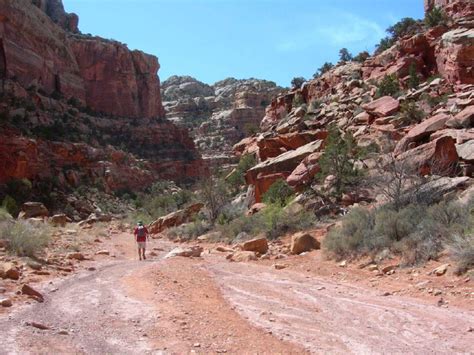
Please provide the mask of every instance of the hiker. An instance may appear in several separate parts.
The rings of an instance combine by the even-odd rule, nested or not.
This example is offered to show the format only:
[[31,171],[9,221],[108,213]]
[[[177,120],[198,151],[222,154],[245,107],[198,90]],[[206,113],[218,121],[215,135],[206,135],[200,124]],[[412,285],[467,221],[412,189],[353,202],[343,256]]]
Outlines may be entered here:
[[148,238],[148,232],[147,228],[143,225],[143,222],[139,221],[136,228],[135,227],[134,233],[136,240],[138,248],[139,260],[146,260],[145,252],[146,250],[146,242]]

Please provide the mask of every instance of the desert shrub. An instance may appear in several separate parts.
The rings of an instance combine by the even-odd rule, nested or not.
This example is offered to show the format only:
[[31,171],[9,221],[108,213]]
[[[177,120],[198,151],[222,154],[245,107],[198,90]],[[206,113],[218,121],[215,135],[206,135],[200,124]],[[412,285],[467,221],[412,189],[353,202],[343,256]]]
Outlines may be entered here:
[[464,274],[466,272],[470,269],[474,268],[474,237],[472,233],[464,236],[460,235],[455,235],[451,240],[449,249],[450,255],[457,263],[456,268],[454,272],[458,275]]
[[44,226],[40,225],[34,225],[27,221],[20,221],[8,222],[4,222],[0,227],[0,234],[2,238],[8,241],[7,245],[8,251],[19,256],[26,256],[33,257],[43,250],[48,244],[50,237],[48,229]]
[[2,208],[7,211],[7,212],[13,216],[17,216],[20,210],[19,211],[19,207],[16,201],[10,195],[6,195],[2,202]]
[[430,11],[426,13],[425,18],[425,22],[426,26],[430,27],[434,27],[447,24],[448,19],[445,13],[441,7],[436,6]]
[[400,87],[398,79],[393,73],[392,75],[386,75],[381,81],[378,86],[376,94],[376,97],[389,96],[396,97],[400,95]]
[[341,227],[331,229],[324,240],[323,245],[324,249],[335,257],[339,259],[347,257],[353,257],[362,254],[366,254],[375,249],[379,249],[379,244],[373,233],[374,223],[374,214],[367,210],[362,208],[355,208],[343,218]]
[[309,105],[309,110],[311,111],[315,111],[322,107],[320,106],[322,105],[321,101],[317,100],[312,100],[314,101],[311,101]]
[[199,200],[204,203],[207,216],[210,222],[214,224],[225,206],[230,202],[232,195],[228,185],[225,180],[212,174],[210,177],[202,179],[197,185]]
[[279,179],[273,183],[267,191],[262,198],[265,203],[270,204],[276,204],[280,206],[286,206],[289,201],[293,197],[294,193],[293,189],[287,184],[285,180]]
[[353,60],[353,56],[349,51],[347,48],[342,48],[341,50],[340,48],[339,55],[340,61],[345,62],[351,61]]
[[416,89],[419,85],[420,82],[418,72],[416,63],[413,62],[410,66],[409,69],[409,79],[408,84],[409,88],[414,89]]
[[183,225],[171,228],[166,231],[167,236],[173,239],[178,237],[183,240],[192,240],[210,231],[212,226],[207,222],[201,219],[197,218],[193,222],[184,224]]
[[0,222],[3,222],[7,220],[11,220],[12,218],[12,217],[8,211],[5,208],[1,207],[0,208]]
[[369,52],[365,51],[363,51],[361,52],[353,58],[356,61],[360,63],[362,63],[366,61],[370,56]]
[[301,88],[301,87],[306,81],[307,80],[303,77],[294,77],[291,82],[292,88],[297,89]]
[[222,233],[223,237],[229,240],[233,240],[238,235],[243,232],[252,237],[263,234],[270,239],[275,239],[285,234],[309,228],[315,223],[315,219],[313,215],[306,211],[295,213],[276,204],[268,206],[263,210],[256,214],[251,216],[242,215],[241,217],[235,219],[224,225],[218,226],[218,230]]
[[321,180],[332,174],[335,178],[334,187],[334,192],[336,196],[340,196],[349,186],[353,186],[360,180],[361,172],[354,168],[354,160],[360,155],[360,150],[355,141],[354,137],[350,133],[346,133],[343,137],[338,128],[333,125],[329,129],[329,133],[326,142],[326,147],[319,161],[319,163],[321,170],[317,177]]
[[417,103],[413,101],[408,100],[400,103],[400,111],[398,115],[400,125],[408,125],[421,122],[425,115],[423,111],[419,109]]
[[[431,207],[421,204],[412,204],[397,210],[388,205],[371,211],[358,208],[354,209],[347,215],[343,217],[342,225],[330,231],[323,244],[326,251],[332,256],[338,258],[352,258],[364,255],[373,256],[386,248],[396,255],[400,255],[405,265],[414,265],[438,258],[439,254],[447,245],[451,245],[452,253],[462,265],[471,263],[472,250],[468,247],[472,241],[472,216],[468,207],[454,202],[442,202]],[[466,250],[464,254],[462,248]]]
[[412,18],[407,17],[402,19],[398,22],[391,26],[386,30],[391,36],[393,38],[396,40],[402,37],[409,35],[413,35],[420,31],[422,27],[420,21],[416,20]]
[[380,40],[379,44],[376,45],[376,49],[375,54],[379,54],[390,48],[395,44],[395,40],[393,38],[389,37],[385,37]]
[[257,162],[255,156],[250,154],[246,154],[241,157],[237,166],[233,172],[227,177],[227,182],[236,193],[242,185],[245,185],[245,173],[250,169],[255,166]]
[[334,66],[335,65],[329,62],[325,62],[312,77],[316,78],[332,69]]

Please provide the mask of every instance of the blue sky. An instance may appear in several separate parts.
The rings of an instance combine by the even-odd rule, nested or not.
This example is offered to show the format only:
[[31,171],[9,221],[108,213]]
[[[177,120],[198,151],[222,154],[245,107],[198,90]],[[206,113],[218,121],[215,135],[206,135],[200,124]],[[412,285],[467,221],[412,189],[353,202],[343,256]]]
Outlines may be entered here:
[[115,39],[127,44],[132,49],[139,49],[159,57],[161,68],[159,72],[162,81],[172,75],[191,75],[204,82],[211,83],[231,76],[239,78],[255,77],[274,81],[283,86],[289,86],[291,79],[296,76],[310,77],[326,61],[337,62],[339,48],[346,47],[355,54],[363,50],[373,51],[375,45],[385,34],[385,29],[403,17],[423,18],[423,0],[63,0],[67,12],[76,12],[80,18],[79,27],[82,32]]

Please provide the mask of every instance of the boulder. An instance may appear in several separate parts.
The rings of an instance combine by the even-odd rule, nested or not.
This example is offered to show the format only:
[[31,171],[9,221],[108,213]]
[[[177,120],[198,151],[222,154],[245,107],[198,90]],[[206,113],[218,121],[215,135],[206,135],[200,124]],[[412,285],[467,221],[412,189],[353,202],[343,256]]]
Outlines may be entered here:
[[43,302],[44,300],[44,296],[39,292],[32,287],[27,284],[24,284],[21,289],[21,293],[25,295],[31,296],[39,302]]
[[231,261],[238,262],[246,262],[258,260],[255,252],[251,251],[237,251],[229,257],[230,262]]
[[460,159],[468,161],[474,161],[474,140],[472,140],[465,142],[466,143],[456,145],[456,147],[457,153]]
[[427,119],[420,123],[416,125],[407,133],[406,137],[411,141],[417,141],[425,137],[430,135],[431,133],[435,132],[444,128],[446,123],[452,117],[444,113],[440,113]]
[[6,278],[14,280],[18,280],[21,276],[21,272],[19,268],[15,265],[9,262],[7,262],[0,265],[0,275],[2,278]]
[[459,129],[462,128],[466,128],[473,127],[474,125],[474,106],[468,106],[454,117],[450,119],[450,120],[446,122],[446,126]]
[[175,248],[168,253],[165,257],[165,258],[178,257],[176,256],[185,257],[200,257],[203,251],[203,248],[199,246],[193,246],[191,247],[179,247]]
[[362,108],[368,112],[368,113],[373,115],[377,117],[384,117],[389,116],[399,111],[400,104],[398,100],[393,98],[390,96],[385,96],[380,98],[362,106]]
[[406,161],[409,167],[417,170],[422,175],[428,175],[432,173],[443,174],[448,174],[454,171],[458,159],[458,155],[456,150],[455,141],[452,137],[446,136],[419,146],[404,153],[401,154],[396,158],[402,161]]
[[0,305],[3,307],[11,307],[13,304],[12,300],[8,298],[4,298],[6,299],[0,299]]
[[264,203],[256,203],[252,205],[246,213],[249,216],[253,215],[257,213],[266,208],[267,205]]
[[27,219],[31,218],[42,217],[46,217],[50,214],[48,210],[42,203],[38,202],[27,202],[22,205],[20,215],[19,213],[19,218]]
[[62,227],[66,227],[65,226],[69,220],[69,218],[64,214],[57,214],[53,216],[52,216],[50,220],[50,223],[54,226],[58,227],[58,226]]
[[287,178],[286,181],[290,186],[296,189],[300,189],[312,181],[313,177],[320,171],[319,160],[322,154],[323,153],[317,152],[311,154],[305,158],[303,160],[291,173]]
[[257,238],[247,241],[242,244],[242,250],[245,251],[252,251],[261,254],[265,254],[268,250],[268,242],[267,238],[263,237],[259,238]]
[[157,220],[151,223],[148,227],[149,233],[153,234],[157,234],[171,227],[175,227],[190,221],[192,217],[200,211],[204,205],[201,203],[196,203],[186,208],[173,212],[165,216],[161,217]]
[[300,232],[293,235],[291,239],[291,243],[290,250],[292,254],[298,254],[315,249],[320,249],[320,243],[312,236],[308,233],[304,232]]

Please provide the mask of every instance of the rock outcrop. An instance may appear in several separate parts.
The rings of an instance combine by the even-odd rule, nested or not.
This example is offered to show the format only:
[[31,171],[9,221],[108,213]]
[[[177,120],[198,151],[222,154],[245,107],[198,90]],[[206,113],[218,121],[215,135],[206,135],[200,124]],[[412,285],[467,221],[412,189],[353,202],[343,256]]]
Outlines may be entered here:
[[210,86],[188,76],[173,76],[162,83],[162,95],[168,119],[179,125],[183,126],[189,129],[198,148],[202,153],[204,158],[216,163],[221,162],[227,163],[235,160],[232,153],[232,146],[244,137],[257,131],[266,107],[274,96],[281,93],[283,89],[268,81],[255,79],[239,80],[232,78],[225,79]]

